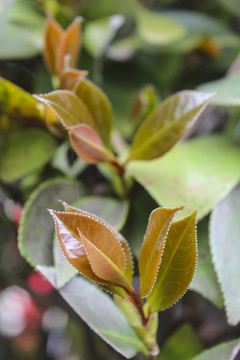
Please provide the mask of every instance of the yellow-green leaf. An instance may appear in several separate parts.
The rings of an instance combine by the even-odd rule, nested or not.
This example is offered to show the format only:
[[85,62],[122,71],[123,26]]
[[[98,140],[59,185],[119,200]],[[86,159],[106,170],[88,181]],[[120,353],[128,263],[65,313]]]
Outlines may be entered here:
[[89,111],[85,105],[73,92],[65,90],[59,90],[46,94],[34,95],[35,98],[44,103],[54,110],[62,124],[67,128],[68,127],[76,125],[83,123],[87,124],[97,130],[93,119]]
[[196,211],[187,217],[181,220],[174,222],[170,228],[166,243],[162,260],[153,290],[147,298],[147,307],[152,312],[163,310],[174,304],[178,300],[181,298],[189,286],[195,271],[197,260],[196,220]]
[[100,162],[116,162],[117,160],[114,154],[107,149],[104,145],[101,139],[97,133],[88,125],[84,124],[79,124],[81,125],[76,125],[68,128],[68,130],[72,145],[78,156],[88,163],[93,164]]
[[190,91],[186,90],[175,94],[168,98],[153,111],[141,125],[136,134],[133,142],[129,160],[148,160],[160,157],[173,147],[183,136],[189,128],[189,127],[193,125],[209,102],[214,95],[213,93],[203,93],[195,91]]
[[92,116],[97,126],[99,134],[100,134],[103,141],[106,145],[109,145],[110,139],[110,135],[112,123],[112,111],[110,103],[106,95],[95,85],[89,80],[84,79],[79,82],[79,84],[75,90],[76,95],[78,96],[88,109]]
[[146,232],[142,246],[140,251],[139,260],[140,288],[140,296],[144,297],[149,294],[154,284],[161,261],[169,229],[172,223],[174,216],[184,207],[180,207],[176,208],[158,208],[153,211],[150,216]]

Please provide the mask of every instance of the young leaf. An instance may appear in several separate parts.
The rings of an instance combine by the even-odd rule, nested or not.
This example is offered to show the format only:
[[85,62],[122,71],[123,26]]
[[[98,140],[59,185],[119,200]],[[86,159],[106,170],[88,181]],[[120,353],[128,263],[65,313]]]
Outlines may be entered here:
[[146,232],[142,246],[140,251],[139,260],[140,288],[140,296],[143,297],[147,296],[150,292],[154,284],[161,261],[169,229],[172,223],[174,216],[184,207],[179,207],[177,208],[158,208],[153,211],[150,216]]
[[64,31],[60,25],[55,21],[51,15],[48,15],[47,22],[45,27],[44,42],[43,56],[46,64],[50,71],[54,74],[58,74],[58,70],[56,65],[58,60],[59,47],[64,33]]
[[80,50],[81,34],[81,30],[80,26],[82,19],[79,17],[77,17],[62,34],[61,41],[57,49],[58,51],[56,61],[56,70],[59,75],[64,69],[71,68],[76,68]]
[[75,90],[76,95],[78,96],[88,109],[92,116],[97,127],[99,133],[104,143],[108,146],[110,141],[110,136],[112,121],[112,111],[110,103],[108,99],[104,93],[95,85],[89,80],[84,79],[79,82],[79,84]]
[[61,73],[60,84],[60,89],[71,90],[69,91],[74,91],[75,89],[78,85],[81,80],[86,76],[87,76],[88,72],[86,71],[74,69],[66,69]]
[[164,204],[164,206],[173,207],[179,204],[185,204],[184,215],[188,214],[197,208],[199,220],[209,213],[219,201],[227,195],[239,181],[240,177],[240,151],[226,136],[216,135],[209,135],[185,141],[178,145],[162,158],[151,161],[138,161],[130,162],[127,167],[128,174],[133,175],[136,180],[146,189],[159,205]]
[[[126,265],[125,274],[131,284],[133,272],[133,263],[132,254],[128,244],[124,237],[117,231],[112,227],[109,223],[113,224],[113,220],[112,216],[114,213],[114,207],[117,211],[118,217],[120,216],[119,211],[119,206],[117,207],[118,204],[112,204],[111,209],[112,209],[111,214],[106,213],[106,204],[110,205],[110,199],[106,198],[96,200],[91,203],[87,203],[83,198],[83,201],[79,201],[78,204],[81,209],[71,206],[64,202],[62,202],[66,212],[69,212],[78,214],[82,214],[82,209],[86,211],[91,212],[98,209],[98,206],[101,205],[101,208],[97,211],[98,217],[92,214],[91,217],[98,221],[100,216],[106,220],[107,218],[108,222],[108,226],[117,238],[120,243],[123,250],[125,254],[126,261]],[[114,221],[115,223],[115,218]]]
[[93,164],[100,162],[116,162],[117,160],[113,153],[110,152],[104,145],[101,139],[97,133],[88,125],[84,124],[72,126],[68,128],[69,135],[72,145],[78,156],[88,163]]
[[240,264],[239,260],[240,246],[239,240],[240,234],[240,224],[239,220],[240,204],[240,187],[239,185],[231,191],[215,208],[212,213],[210,223],[210,245],[214,264],[223,294],[228,320],[231,325],[235,325],[240,322],[240,291],[239,284]]
[[85,105],[73,92],[65,90],[59,90],[46,94],[38,95],[34,95],[35,98],[44,103],[54,110],[64,127],[68,127],[76,125],[83,123],[87,124],[97,130],[94,120],[91,115],[89,111]]
[[215,94],[202,93],[194,91],[182,91],[171,96],[156,108],[147,118],[142,124],[138,130],[133,141],[131,152],[128,160],[147,160],[154,159],[161,156],[171,149],[183,136],[188,128],[193,125],[209,102],[214,95]]
[[181,220],[174,222],[170,228],[166,243],[160,268],[152,291],[147,298],[147,308],[149,308],[151,312],[161,311],[169,307],[181,298],[189,286],[195,271],[197,260],[196,222],[196,211],[187,217]]

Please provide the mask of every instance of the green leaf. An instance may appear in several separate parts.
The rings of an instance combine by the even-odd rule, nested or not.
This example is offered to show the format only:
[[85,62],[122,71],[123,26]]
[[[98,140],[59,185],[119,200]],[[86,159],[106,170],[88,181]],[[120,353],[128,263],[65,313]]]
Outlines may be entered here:
[[231,75],[226,76],[220,79],[203,84],[199,86],[198,85],[198,90],[201,91],[208,91],[206,92],[216,91],[218,92],[217,96],[212,99],[211,102],[212,103],[219,106],[240,106],[240,74],[239,72]]
[[133,175],[136,180],[141,184],[160,205],[170,207],[174,207],[184,203],[185,207],[182,214],[186,214],[197,208],[199,220],[209,213],[220,200],[225,197],[238,182],[240,177],[240,150],[231,143],[226,137],[219,135],[211,135],[189,140],[178,145],[162,158],[152,161],[141,161],[129,163],[127,169],[129,174]]
[[135,13],[134,13],[136,20],[137,24],[137,28],[140,36],[147,42],[154,45],[158,45],[167,44],[180,39],[184,36],[185,32],[185,27],[171,19],[167,16],[154,12],[150,11],[139,4],[135,7]]
[[128,160],[150,160],[161,156],[171,149],[183,136],[188,128],[193,125],[209,102],[209,101],[215,94],[202,93],[194,91],[182,91],[173,95],[167,99],[154,110],[141,125],[137,132],[133,141],[131,152]]
[[235,16],[236,16],[240,17],[240,13],[239,4],[238,0],[218,0],[218,1],[224,8],[230,12]]
[[72,203],[76,198],[76,195],[80,196],[83,192],[82,188],[76,189],[76,184],[68,180],[60,179],[54,179],[56,180],[47,181],[42,184],[31,195],[25,205],[20,225],[18,242],[21,253],[32,266],[42,265],[51,266],[53,261],[52,256],[52,245],[54,229],[51,218],[47,211],[47,207],[52,207],[57,208],[61,207],[58,199],[63,198]]
[[208,226],[204,220],[198,224],[198,260],[198,264],[196,272],[194,277],[189,288],[191,290],[193,290],[200,294],[220,308],[224,307],[223,298],[217,276],[215,271],[213,265],[210,252],[208,234]]
[[[238,359],[234,356],[234,352],[237,347],[239,347],[240,343],[240,339],[239,339],[228,342],[224,343],[223,343],[214,347],[211,349],[205,351],[191,359],[192,360],[231,360]],[[235,355],[237,355],[236,352]]]
[[0,38],[1,48],[0,59],[3,60],[27,58],[38,55],[41,51],[42,45],[42,41],[45,19],[37,10],[37,6],[32,1],[24,0],[17,0],[10,3],[2,9],[0,7]]
[[97,130],[93,119],[87,108],[83,102],[71,91],[65,90],[58,90],[47,94],[35,95],[33,96],[38,100],[49,106],[56,114],[64,127],[68,128],[68,127],[84,123],[89,125]]
[[[96,286],[82,277],[75,277],[62,288],[58,291],[64,299],[79,316],[87,323],[89,327],[118,352],[128,359],[134,357],[138,351],[146,354],[147,350],[142,342],[138,337],[119,308],[118,308],[113,300]],[[38,270],[42,272],[45,277],[52,283],[55,275],[54,269],[49,267],[38,266]]]
[[190,325],[187,324],[182,326],[168,339],[166,343],[161,350],[160,354],[158,358],[160,360],[171,360],[175,359],[180,360],[192,359],[192,357],[198,354],[202,350],[202,346],[200,342]]
[[140,289],[140,296],[143,297],[147,296],[151,290],[154,284],[162,258],[167,237],[169,229],[172,223],[174,216],[184,207],[179,207],[174,209],[162,208],[158,208],[153,211],[150,215],[146,232],[142,246],[140,251],[139,260]]
[[108,46],[114,37],[117,31],[122,25],[125,19],[122,15],[114,15],[106,18],[102,18],[88,22],[85,27],[84,32],[83,41],[84,45],[87,50],[92,56],[97,58],[103,56],[105,51],[106,51]]
[[53,137],[43,130],[30,128],[23,130],[14,132],[9,135],[8,141],[0,159],[0,177],[2,181],[8,182],[12,182],[41,169],[52,157],[57,145]]
[[105,145],[109,145],[112,122],[112,111],[110,103],[106,95],[94,84],[90,80],[82,79],[75,90],[76,95],[78,96],[88,109],[92,116],[97,127],[99,133]]
[[239,282],[240,264],[239,260],[240,246],[239,240],[240,234],[240,224],[239,220],[240,206],[240,186],[238,186],[230,192],[214,209],[211,216],[210,227],[210,242],[214,265],[218,276],[223,294],[227,314],[228,322],[232,325],[236,325],[240,320],[240,293]]
[[197,258],[196,220],[196,210],[195,212],[181,220],[172,223],[167,238],[162,260],[155,283],[151,292],[148,296],[146,306],[151,312],[155,312],[166,309],[172,305],[182,297],[191,283],[196,268]]
[[114,154],[105,147],[101,139],[97,133],[88,125],[84,124],[79,124],[81,125],[77,125],[69,127],[68,130],[72,146],[79,157],[83,159],[86,162],[90,164],[95,164],[101,162],[117,163],[117,159]]

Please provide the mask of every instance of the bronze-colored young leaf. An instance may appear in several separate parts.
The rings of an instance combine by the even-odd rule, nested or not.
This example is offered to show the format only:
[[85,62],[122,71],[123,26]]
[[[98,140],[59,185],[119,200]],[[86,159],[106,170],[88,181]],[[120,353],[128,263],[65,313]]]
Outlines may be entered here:
[[76,87],[77,87],[79,83],[88,73],[89,72],[81,70],[70,68],[72,69],[68,69],[64,70],[61,74],[60,81],[60,89],[71,90],[69,91],[74,91]]
[[56,60],[56,68],[58,75],[66,68],[75,68],[77,65],[78,58],[80,50],[81,40],[81,30],[80,26],[82,19],[78,16],[69,26],[63,34],[61,38],[61,41],[59,45],[58,52],[58,56]]
[[140,288],[140,296],[144,297],[149,294],[154,284],[158,271],[161,262],[168,233],[170,227],[172,223],[174,216],[184,207],[179,207],[175,208],[158,208],[153,211],[150,216],[146,232],[142,246],[140,251],[139,260]]
[[50,71],[54,74],[58,74],[58,70],[57,69],[56,64],[58,57],[59,47],[64,31],[60,25],[55,21],[51,15],[48,15],[47,23],[46,24],[45,28],[44,43],[43,56],[46,64]]
[[59,90],[46,94],[34,95],[35,98],[44,103],[54,110],[62,124],[67,128],[71,126],[77,125],[83,123],[87,124],[97,130],[93,119],[88,109],[85,105],[73,92],[65,90]]
[[181,298],[189,286],[195,271],[197,260],[196,220],[196,211],[187,217],[181,220],[175,222],[171,225],[167,239],[162,260],[156,280],[152,291],[147,298],[147,303],[146,307],[152,312],[162,311],[172,305]]
[[[126,263],[125,274],[131,284],[133,272],[133,260],[131,251],[127,242],[123,236],[111,226],[107,224],[108,227],[112,232],[115,236],[119,242],[124,252],[125,256]],[[82,214],[84,211],[75,207],[73,207],[62,201],[61,202],[66,212],[69,212],[78,214]],[[93,214],[91,214],[91,217],[97,221],[99,220],[99,218]],[[103,222],[104,224],[104,220],[100,219]]]
[[203,93],[195,91],[182,91],[171,96],[156,108],[147,118],[142,124],[138,130],[133,141],[131,152],[128,160],[150,160],[161,156],[173,147],[183,136],[188,128],[193,125],[209,102],[214,95],[213,93]]
[[88,125],[84,124],[79,124],[81,125],[76,125],[68,128],[69,134],[71,141],[72,145],[78,156],[88,163],[93,164],[100,162],[113,162],[117,161],[115,155],[106,148],[98,134]]
[[79,84],[75,90],[76,95],[79,97],[86,106],[91,114],[96,124],[102,139],[105,144],[109,146],[112,120],[112,111],[111,106],[108,99],[104,93],[95,85],[89,80],[84,79],[79,82]]

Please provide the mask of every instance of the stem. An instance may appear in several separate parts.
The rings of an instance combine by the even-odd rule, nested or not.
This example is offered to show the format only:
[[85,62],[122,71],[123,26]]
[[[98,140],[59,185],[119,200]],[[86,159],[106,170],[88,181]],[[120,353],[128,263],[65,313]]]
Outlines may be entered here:
[[124,176],[125,172],[125,166],[118,163],[117,159],[110,163],[114,169],[120,181],[122,191],[122,195],[125,197],[126,196],[128,191],[128,187]]

